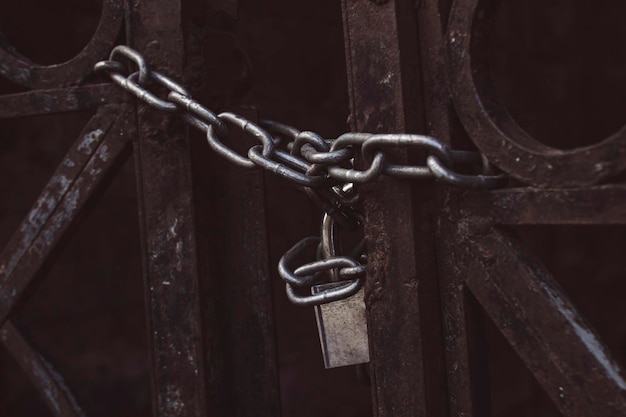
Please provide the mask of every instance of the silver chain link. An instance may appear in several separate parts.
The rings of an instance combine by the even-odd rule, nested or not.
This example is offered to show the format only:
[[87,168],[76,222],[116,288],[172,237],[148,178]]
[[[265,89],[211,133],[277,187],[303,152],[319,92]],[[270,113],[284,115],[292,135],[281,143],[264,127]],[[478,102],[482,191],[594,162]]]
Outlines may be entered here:
[[[452,150],[436,138],[414,134],[388,134],[346,133],[335,139],[326,139],[313,132],[300,130],[278,122],[263,120],[258,124],[234,113],[224,112],[217,114],[195,101],[182,85],[161,73],[150,69],[143,56],[138,52],[124,45],[114,47],[108,60],[98,62],[94,68],[96,72],[107,74],[114,83],[146,104],[160,111],[180,114],[185,121],[205,134],[209,145],[216,153],[238,166],[250,169],[260,167],[290,181],[302,189],[326,213],[322,228],[322,237],[305,238],[292,247],[279,261],[279,274],[286,283],[287,296],[297,305],[318,305],[346,298],[358,292],[364,283],[366,257],[363,243],[350,255],[340,255],[334,242],[334,224],[345,230],[363,228],[363,218],[355,207],[359,203],[358,184],[373,182],[382,175],[406,179],[438,179],[457,187],[478,189],[502,187],[508,179],[502,174],[492,175],[487,160],[477,152]],[[411,148],[425,150],[427,155],[422,166],[393,164],[387,150],[391,148]],[[259,142],[242,155],[226,145],[232,129],[238,129]],[[311,294],[311,287],[321,283],[340,280],[344,284],[320,293]],[[309,250],[317,253],[315,260],[298,267],[292,265]],[[480,170],[479,174],[464,174],[454,170],[459,164]],[[167,91],[165,100],[149,89],[156,86]],[[129,63],[136,69],[128,72]],[[360,168],[355,166],[358,158]]]

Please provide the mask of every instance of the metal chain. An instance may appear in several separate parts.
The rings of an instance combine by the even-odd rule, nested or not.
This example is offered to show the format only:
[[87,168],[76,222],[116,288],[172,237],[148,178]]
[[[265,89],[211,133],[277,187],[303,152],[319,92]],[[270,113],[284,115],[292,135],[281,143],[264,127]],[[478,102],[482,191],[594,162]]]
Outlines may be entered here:
[[[503,174],[493,175],[485,158],[477,152],[451,150],[448,146],[432,137],[413,134],[388,134],[346,133],[330,141],[313,132],[299,130],[281,123],[264,120],[257,124],[231,112],[214,113],[193,99],[183,86],[165,75],[151,69],[140,53],[126,46],[121,45],[114,48],[108,60],[98,62],[94,68],[96,72],[107,74],[114,83],[146,104],[161,111],[180,114],[185,121],[205,134],[209,145],[216,153],[242,168],[252,169],[259,167],[285,178],[304,190],[311,199],[326,213],[322,228],[322,237],[305,238],[292,247],[279,261],[279,274],[285,281],[288,298],[297,305],[318,305],[349,297],[363,287],[366,256],[361,243],[351,255],[340,255],[334,242],[334,224],[345,230],[363,228],[363,218],[355,207],[359,201],[357,185],[374,181],[382,175],[407,179],[437,179],[462,188],[496,188],[504,185],[507,179]],[[388,152],[389,148],[414,148],[426,151],[427,156],[422,165],[393,164]],[[243,156],[227,145],[231,129],[239,129],[257,141]],[[311,286],[329,281],[343,281],[342,285],[311,295]],[[308,249],[317,253],[315,260],[298,267],[293,265]],[[460,164],[479,169],[479,174],[459,173],[456,168]],[[155,88],[166,91],[163,99],[155,92]],[[129,64],[136,69],[128,72]],[[358,169],[355,160],[360,160]]]

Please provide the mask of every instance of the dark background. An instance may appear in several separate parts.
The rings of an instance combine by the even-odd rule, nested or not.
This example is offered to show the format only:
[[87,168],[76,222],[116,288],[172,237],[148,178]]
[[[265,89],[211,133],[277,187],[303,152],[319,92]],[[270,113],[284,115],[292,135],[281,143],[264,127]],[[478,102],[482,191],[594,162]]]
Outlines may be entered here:
[[[144,312],[134,168],[132,158],[90,210],[40,277],[40,282],[13,320],[62,373],[88,416],[146,416],[150,414],[149,368]],[[519,2],[503,0],[492,37],[490,61],[495,91],[522,127],[546,144],[565,149],[598,142],[622,126],[626,107],[626,54],[622,53],[626,30],[620,18],[626,15],[626,3],[606,0],[594,1],[536,0]],[[214,106],[255,105],[260,115],[333,137],[347,130],[348,109],[340,1],[242,0],[238,12],[192,15],[186,35],[189,42],[199,34],[217,45],[212,53],[222,54],[220,35],[210,31],[227,32],[246,57],[230,56],[229,65],[242,65],[242,73],[220,73],[219,66],[209,68],[205,77],[186,73],[187,83],[213,89]],[[366,416],[372,414],[367,379],[353,367],[324,371],[312,309],[292,307],[287,301],[275,269],[279,256],[300,238],[317,233],[319,213],[304,196],[276,178],[267,178],[267,204],[283,416]],[[564,227],[524,227],[517,230],[528,249],[543,261],[622,364],[626,362],[626,312],[623,252],[626,245],[626,235],[621,227],[594,226]],[[0,245],[7,242],[91,114],[75,113],[0,120]],[[38,64],[60,63],[77,54],[93,34],[101,12],[98,0],[3,0],[0,4],[0,29],[18,50]],[[496,329],[487,321],[493,416],[558,416],[558,412]],[[46,416],[51,414],[10,356],[0,347],[0,416]],[[196,144],[193,151],[196,165],[212,158],[205,144]],[[24,89],[0,78],[0,94],[19,92]],[[199,184],[211,184],[209,179],[196,177]],[[189,12],[203,2],[189,2]]]

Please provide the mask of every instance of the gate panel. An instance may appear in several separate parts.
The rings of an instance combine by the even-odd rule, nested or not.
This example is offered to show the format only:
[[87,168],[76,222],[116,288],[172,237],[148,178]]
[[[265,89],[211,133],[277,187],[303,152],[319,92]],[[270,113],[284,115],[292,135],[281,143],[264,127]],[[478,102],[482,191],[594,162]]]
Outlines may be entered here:
[[[276,377],[276,361],[265,227],[263,180],[257,172],[242,174],[229,166],[227,178],[219,175],[209,189],[195,189],[221,197],[219,190],[227,190],[231,197],[216,204],[217,225],[229,223],[234,227],[225,230],[208,226],[196,237],[195,209],[204,216],[206,206],[195,206],[193,201],[192,164],[186,128],[177,115],[165,116],[145,106],[121,104],[129,98],[112,84],[77,85],[93,80],[93,65],[107,56],[116,39],[122,39],[119,30],[125,17],[125,40],[143,53],[154,68],[178,79],[185,71],[183,28],[191,23],[182,16],[181,2],[128,2],[123,13],[122,2],[105,1],[99,27],[91,42],[77,57],[63,64],[48,66],[32,64],[4,42],[0,43],[2,58],[0,74],[33,90],[0,97],[0,118],[74,111],[98,107],[98,112],[62,163],[33,209],[1,256],[0,287],[2,321],[11,315],[26,289],[68,229],[85,210],[84,205],[102,192],[95,187],[117,171],[134,141],[136,175],[138,184],[149,339],[152,351],[153,415],[214,415],[259,415],[259,407],[270,415],[279,415],[279,398]],[[83,415],[60,375],[8,320],[2,329],[2,341],[46,399],[47,404],[55,415]],[[198,237],[212,241],[203,253],[203,282],[199,282],[196,247]],[[221,254],[211,250],[210,245],[222,242],[229,233],[237,234],[226,247],[230,262],[221,262]],[[202,302],[218,305],[207,308],[203,318],[200,309],[201,288],[220,291]],[[205,379],[205,358],[213,365],[208,388]],[[236,290],[243,280],[248,283],[247,293]],[[214,344],[205,350],[202,342],[205,337]],[[257,339],[249,339],[255,331],[262,335]],[[210,153],[206,146],[200,150],[205,155]],[[206,157],[196,161],[206,166]],[[201,168],[196,174],[207,175]]]
[[[567,150],[551,148],[524,131],[498,102],[491,86],[487,59],[491,24],[498,11],[497,1],[461,0],[342,0],[352,129],[369,132],[416,132],[428,134],[457,149],[478,149],[511,177],[510,189],[468,193],[438,183],[418,184],[386,177],[363,187],[368,255],[366,298],[371,357],[370,372],[375,416],[490,416],[489,342],[482,322],[489,317],[564,416],[616,416],[626,414],[626,382],[623,369],[548,271],[512,237],[511,229],[519,225],[623,225],[626,221],[626,188],[621,184],[597,184],[622,179],[626,163],[623,128],[599,144]],[[213,109],[231,108],[255,120],[256,109],[232,106],[248,93],[250,69],[235,26],[237,0],[131,1],[105,0],[98,30],[82,52],[66,63],[45,66],[32,63],[0,38],[0,75],[29,91],[0,96],[0,119],[93,109],[97,110],[0,256],[0,340],[32,381],[55,416],[82,415],[82,411],[57,370],[15,320],[17,310],[36,288],[34,281],[78,219],[133,150],[138,188],[152,378],[153,416],[255,415],[276,416],[280,411],[270,274],[264,179],[259,172],[242,172],[211,154],[202,135],[190,133],[177,115],[164,115],[129,99],[113,85],[93,83],[92,65],[105,57],[117,39],[124,39],[144,55],[151,66],[192,86],[192,94]],[[389,152],[395,163],[423,161],[425,155],[415,150]],[[220,75],[205,80],[206,73]]]
[[[521,129],[496,100],[486,59],[493,21],[499,1],[419,1],[414,10],[400,2],[343,2],[354,127],[376,132],[386,123],[385,131],[393,131],[399,122],[386,112],[388,102],[403,103],[401,129],[434,135],[457,149],[479,149],[513,178],[532,185],[581,188],[539,190],[511,181],[518,188],[502,191],[464,192],[437,185],[434,201],[421,185],[408,190],[389,183],[379,190],[374,184],[366,198],[368,244],[370,252],[368,303],[372,365],[376,416],[390,413],[385,398],[394,398],[395,405],[412,398],[399,413],[437,413],[436,401],[426,394],[431,380],[427,365],[420,368],[422,383],[412,387],[412,395],[395,388],[400,381],[414,381],[412,364],[429,362],[419,357],[432,342],[425,337],[426,310],[416,307],[418,295],[393,298],[391,288],[403,282],[403,273],[416,274],[419,290],[428,293],[429,273],[412,266],[419,263],[420,246],[407,237],[407,229],[428,231],[421,223],[433,216],[437,264],[437,279],[441,293],[443,338],[439,339],[447,368],[447,411],[448,415],[491,416],[487,340],[483,324],[483,311],[489,315],[563,414],[569,416],[624,414],[622,369],[547,272],[499,231],[500,224],[584,224],[621,223],[624,211],[621,186],[589,187],[623,170],[623,129],[599,144],[570,150],[557,150],[542,144]],[[403,363],[403,371],[393,379],[377,378],[376,374],[388,375],[389,351],[378,357],[379,343],[398,346],[398,357],[408,350],[403,342],[413,336],[412,362]],[[394,322],[398,314],[406,320],[410,310],[412,325],[421,321],[421,333],[378,332],[378,319],[395,329],[407,324]],[[420,70],[420,89],[411,89],[411,72],[406,70],[407,61]],[[392,301],[394,313],[385,316],[381,308],[387,295]],[[415,27],[403,32],[396,23],[413,19]],[[402,89],[393,90],[394,74],[402,73]],[[397,73],[380,71],[378,58],[394,68]],[[389,10],[396,10],[399,15],[382,24]],[[406,192],[416,193],[412,205],[406,205]],[[419,39],[404,43],[414,30]],[[381,35],[397,29],[397,37]],[[419,59],[410,58],[419,45]],[[394,253],[411,248],[397,259]],[[412,217],[406,217],[406,210],[412,210]],[[400,162],[407,156],[396,155]]]
[[[622,224],[624,211],[621,185],[594,187],[590,185],[621,171],[622,130],[597,145],[565,151],[548,148],[522,130],[497,101],[486,60],[491,36],[497,36],[489,29],[498,7],[497,2],[456,0],[443,20],[448,22],[446,38],[439,44],[437,56],[445,58],[443,68],[448,78],[431,78],[433,84],[424,84],[424,89],[441,100],[440,91],[449,89],[455,112],[449,112],[449,128],[441,127],[439,135],[452,130],[452,144],[456,147],[478,147],[493,162],[516,179],[535,185],[552,185],[551,189],[534,189],[511,181],[517,188],[501,191],[465,192],[441,188],[438,205],[437,252],[442,294],[450,415],[491,416],[488,373],[489,357],[484,350],[486,341],[481,317],[484,310],[508,341],[564,416],[624,415],[624,391],[622,370],[599,338],[546,270],[500,229],[504,225],[533,224]],[[448,2],[439,2],[430,10],[448,10]],[[434,123],[441,119],[433,111],[426,118]],[[435,68],[438,61],[423,55]],[[559,189],[573,186],[578,189]]]
[[[412,187],[410,183],[382,177],[375,184],[363,188],[366,219],[366,239],[368,250],[368,280],[366,284],[366,299],[371,362],[370,367],[374,413],[378,416],[445,416],[445,408],[439,308],[429,202],[433,195],[429,186]],[[344,23],[352,130],[363,132],[411,132],[422,129],[421,95],[417,95],[420,73],[418,66],[417,29],[412,1],[373,2],[346,0],[343,4]],[[393,154],[397,163],[407,163],[413,155],[405,151],[398,151]]]

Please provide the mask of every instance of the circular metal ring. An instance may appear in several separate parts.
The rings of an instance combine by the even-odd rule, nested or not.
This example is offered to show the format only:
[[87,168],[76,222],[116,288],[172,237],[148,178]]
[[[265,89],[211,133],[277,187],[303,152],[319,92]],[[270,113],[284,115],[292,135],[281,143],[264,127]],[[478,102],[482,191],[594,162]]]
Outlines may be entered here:
[[567,150],[560,150],[544,144],[537,140],[520,127],[507,110],[488,89],[485,52],[489,49],[486,44],[491,39],[486,32],[493,24],[496,7],[486,7],[483,0],[455,0],[451,8],[446,37],[446,49],[452,100],[460,120],[481,153],[485,154],[494,165],[525,183],[541,186],[577,187],[591,185],[626,170],[626,147],[622,146],[626,138],[626,126],[601,142],[593,145]]
[[34,89],[61,88],[78,84],[92,74],[94,65],[106,56],[114,44],[123,22],[124,13],[122,0],[108,0],[102,2],[102,11],[99,23],[91,39],[78,55],[63,63],[46,66],[34,63],[17,53],[9,51],[10,45],[3,45],[5,42],[0,43],[0,74],[20,85]]

